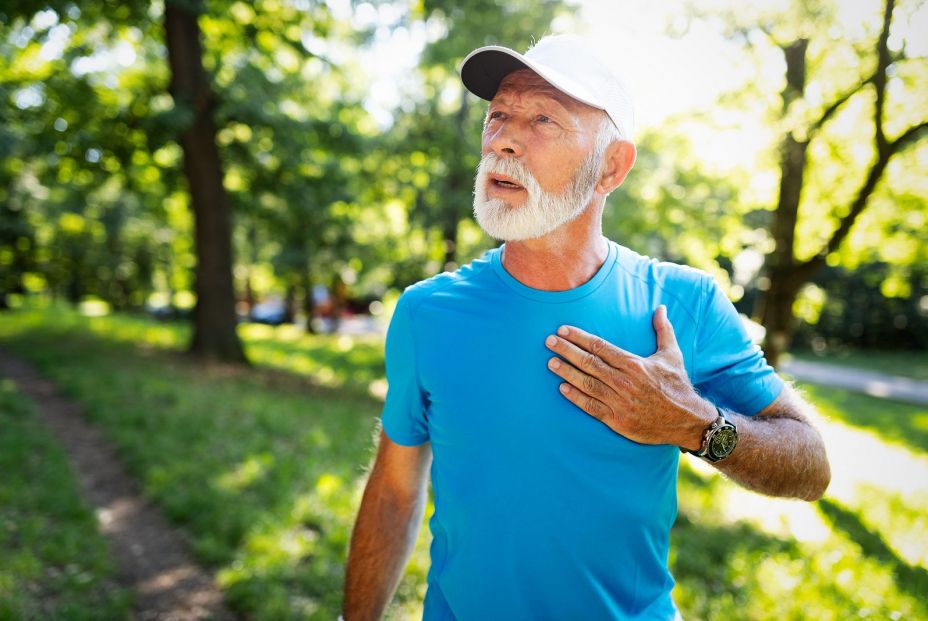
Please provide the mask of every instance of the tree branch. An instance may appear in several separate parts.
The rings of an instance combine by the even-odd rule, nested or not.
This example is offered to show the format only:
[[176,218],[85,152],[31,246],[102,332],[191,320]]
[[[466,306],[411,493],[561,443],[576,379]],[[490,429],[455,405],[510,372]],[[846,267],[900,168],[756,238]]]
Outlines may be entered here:
[[[754,26],[754,28],[764,34],[771,44],[782,49],[785,44],[775,37],[769,24],[762,23]],[[746,39],[749,29],[743,29]]]
[[870,168],[866,180],[854,199],[848,212],[842,219],[829,240],[819,253],[797,266],[797,272],[807,279],[825,263],[827,256],[838,249],[849,233],[857,219],[866,207],[869,198],[873,192],[891,158],[897,153],[903,150],[917,139],[921,133],[928,129],[928,121],[924,121],[909,128],[894,140],[886,143],[883,151],[877,153],[877,159]]
[[928,121],[924,121],[916,125],[911,127],[898,137],[893,142],[888,145],[892,152],[894,153],[905,148],[911,142],[917,138],[919,133],[927,129],[928,129]]
[[888,39],[894,0],[889,0],[886,5],[884,14],[883,27],[878,42],[878,60],[876,69],[868,78],[859,82],[837,98],[825,109],[820,117],[808,128],[807,135],[810,139],[838,110],[845,103],[855,94],[869,84],[873,84],[877,92],[877,106],[875,113],[876,141],[879,149],[887,147],[883,126],[883,119],[885,108],[885,90],[887,79],[886,74],[888,67],[896,63],[907,59],[904,50],[891,54],[888,48]]
[[865,80],[860,81],[837,98],[825,109],[821,115],[807,130],[807,139],[810,140],[821,128],[837,111],[846,102],[855,94],[872,81],[872,77]]
[[876,103],[874,112],[875,140],[878,153],[882,154],[888,146],[883,126],[887,77],[887,70],[892,60],[888,48],[888,39],[894,5],[894,0],[886,0],[883,18],[883,24],[877,47],[877,67],[872,79],[876,92]]

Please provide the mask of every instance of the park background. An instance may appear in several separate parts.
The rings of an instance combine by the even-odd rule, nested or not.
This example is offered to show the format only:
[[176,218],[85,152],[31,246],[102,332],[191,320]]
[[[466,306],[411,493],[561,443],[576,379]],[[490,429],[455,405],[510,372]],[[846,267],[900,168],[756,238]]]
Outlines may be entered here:
[[[214,575],[229,608],[246,619],[332,619],[339,610],[347,544],[384,393],[383,332],[403,287],[471,260],[495,245],[470,218],[484,103],[463,91],[456,69],[470,49],[493,42],[522,50],[548,32],[578,32],[624,67],[638,104],[638,163],[627,181],[607,201],[604,234],[645,255],[691,264],[712,274],[756,329],[767,356],[783,370],[796,361],[867,369],[924,383],[928,370],[928,7],[917,1],[677,2],[443,1],[188,0],[114,3],[10,0],[0,10],[0,346],[51,379],[103,436],[148,499],[183,533],[197,562]],[[670,558],[678,602],[687,619],[928,619],[928,405],[854,390],[799,381],[819,412],[835,475],[826,498],[812,504],[764,498],[741,490],[689,458],[681,460],[680,509]],[[125,582],[100,530],[101,509],[82,496],[63,439],[42,424],[42,404],[8,377],[0,380],[0,619],[126,619],[141,600]],[[428,532],[424,528],[389,618],[417,618],[426,586]]]

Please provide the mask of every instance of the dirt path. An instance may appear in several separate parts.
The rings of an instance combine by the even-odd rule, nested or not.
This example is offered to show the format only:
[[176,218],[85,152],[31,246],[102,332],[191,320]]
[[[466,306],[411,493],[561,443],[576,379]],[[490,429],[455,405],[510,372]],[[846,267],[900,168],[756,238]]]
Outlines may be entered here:
[[99,431],[85,421],[77,404],[63,397],[52,383],[40,377],[33,367],[0,347],[0,376],[13,379],[19,391],[33,400],[38,417],[51,431],[66,451],[86,501],[95,509],[100,531],[108,538],[113,555],[120,569],[120,580],[136,593],[135,618],[141,621],[189,621],[200,620],[231,621],[238,618],[224,606],[221,593],[210,575],[194,562],[182,533],[168,523],[158,508],[144,498],[134,480],[125,473],[112,448]]

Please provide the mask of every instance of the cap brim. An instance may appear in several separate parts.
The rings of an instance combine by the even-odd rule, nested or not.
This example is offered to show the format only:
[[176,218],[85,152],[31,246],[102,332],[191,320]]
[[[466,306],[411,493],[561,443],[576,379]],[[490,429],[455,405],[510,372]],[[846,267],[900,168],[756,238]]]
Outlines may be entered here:
[[463,83],[468,90],[479,97],[488,101],[493,99],[503,78],[514,71],[525,68],[533,69],[523,56],[511,49],[499,46],[489,46],[475,49],[464,60],[461,67],[461,78]]
[[554,87],[574,99],[598,109],[605,110],[604,106],[584,88],[556,70],[534,63],[523,55],[509,48],[498,46],[485,46],[475,50],[465,57],[460,70],[462,82],[469,91],[481,98],[490,101],[496,94],[500,84],[505,77],[514,71],[526,68],[532,70]]

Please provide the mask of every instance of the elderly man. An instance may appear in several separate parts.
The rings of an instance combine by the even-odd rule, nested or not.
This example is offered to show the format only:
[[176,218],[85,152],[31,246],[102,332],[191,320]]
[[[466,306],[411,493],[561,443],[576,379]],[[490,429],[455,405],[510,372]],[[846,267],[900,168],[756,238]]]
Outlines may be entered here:
[[733,307],[710,277],[694,269],[647,259],[605,238],[600,230],[605,198],[621,183],[635,162],[631,103],[623,83],[572,37],[547,37],[524,55],[496,46],[478,49],[463,62],[462,78],[468,90],[489,101],[473,204],[477,220],[488,234],[506,243],[453,273],[442,274],[408,288],[399,300],[387,337],[386,360],[389,389],[382,416],[383,432],[354,530],[347,569],[344,614],[346,621],[379,619],[396,588],[422,520],[429,471],[434,493],[433,538],[424,616],[428,620],[669,620],[677,618],[668,563],[669,533],[675,518],[677,470],[681,451],[698,455],[740,484],[766,494],[818,499],[829,483],[830,471],[821,438],[809,422],[806,404],[778,378],[746,334]]

